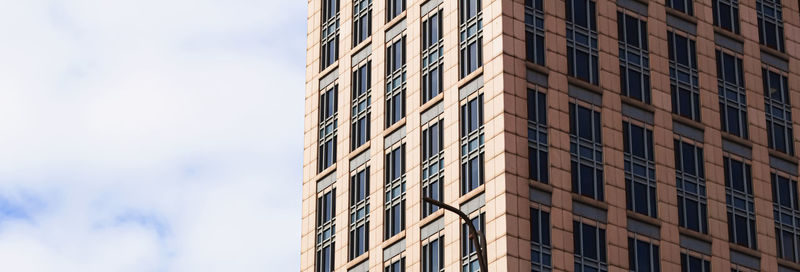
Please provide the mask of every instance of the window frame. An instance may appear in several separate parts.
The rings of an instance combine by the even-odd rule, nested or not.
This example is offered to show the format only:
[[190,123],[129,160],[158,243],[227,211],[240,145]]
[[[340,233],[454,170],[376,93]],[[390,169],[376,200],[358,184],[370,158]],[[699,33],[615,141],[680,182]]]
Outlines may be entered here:
[[[528,162],[529,178],[544,184],[549,184],[549,142],[547,116],[548,109],[547,106],[547,95],[544,88],[534,85],[530,85],[527,90],[527,119],[528,133],[527,137],[528,141]],[[531,115],[536,115],[533,119]]]
[[[574,261],[574,265],[575,271],[583,271],[583,268],[588,266],[596,271],[603,272],[607,272],[609,267],[608,258],[608,250],[606,246],[607,238],[606,227],[599,222],[579,217],[573,217],[573,225]],[[594,229],[594,236],[596,247],[594,250],[598,258],[594,259],[590,256],[584,256],[585,249],[583,248],[584,240],[584,225]],[[580,231],[576,231],[576,228],[580,228]]]
[[[444,122],[443,115],[440,115],[421,126],[421,144],[420,148],[421,152],[421,161],[420,165],[421,171],[421,192],[423,197],[430,197],[435,200],[444,201],[444,133]],[[427,139],[434,127],[438,128],[438,151],[434,154],[427,154],[430,152],[428,146],[429,140]],[[438,206],[422,201],[422,207],[421,218],[425,218],[440,209]],[[433,186],[438,190],[438,197],[432,196],[434,192],[429,192]]]
[[[348,262],[370,251],[369,250],[370,200],[370,167],[368,161],[351,172],[350,178],[349,219],[349,225]],[[357,194],[360,189],[354,189],[361,187],[358,182],[359,176],[364,173],[364,198],[360,199]],[[365,238],[362,244],[356,240],[360,237]],[[359,228],[363,229],[363,236],[359,236]],[[360,244],[364,246],[362,250],[356,246]]]
[[[757,250],[757,236],[756,217],[752,171],[751,164],[745,159],[725,152],[723,155],[723,165],[725,186],[726,198],[726,208],[728,221],[729,241],[735,244]],[[744,190],[738,190],[732,180],[737,177],[742,177]],[[742,167],[742,172],[735,173],[731,165],[738,162]],[[739,226],[735,218],[743,217],[747,222],[746,226]],[[747,241],[740,241],[740,232],[738,231],[744,231]],[[745,203],[745,207],[738,206],[737,203]]]
[[[625,9],[620,8],[617,12],[618,36],[619,43],[620,81],[621,94],[625,96],[642,102],[646,104],[651,104],[651,97],[652,95],[650,77],[650,67],[649,50],[647,29],[647,18],[638,14]],[[628,18],[634,18],[636,24],[639,42],[639,46],[627,43],[628,31]],[[638,73],[639,90],[638,94],[631,90],[630,79]]]
[[[697,65],[697,54],[696,37],[682,31],[672,28],[668,28],[667,37],[667,44],[669,53],[669,69],[672,107],[672,112],[681,116],[698,122],[702,122],[700,107],[702,107],[700,98],[699,79],[699,71]],[[676,40],[679,37],[687,40],[686,47],[687,54],[686,59],[689,63],[689,66],[679,63],[680,56],[676,55],[679,47]],[[691,112],[685,113],[683,108],[678,106],[688,101]],[[688,100],[684,102],[683,95],[689,95]],[[688,81],[679,79],[687,77]]]
[[[717,78],[719,105],[720,121],[722,131],[735,136],[745,139],[749,139],[749,132],[747,103],[742,56],[732,51],[719,47],[715,51],[717,70]],[[728,68],[728,58],[733,58],[733,71],[733,82],[729,81]],[[738,120],[732,120],[732,116],[738,118]]]
[[[531,250],[531,257],[532,272],[541,272],[552,271],[553,267],[552,258],[552,236],[550,220],[550,207],[537,203],[532,202],[530,209],[530,230],[531,236],[530,240]],[[533,256],[539,256],[539,262],[533,261]],[[534,214],[539,219],[538,222],[534,222]],[[535,234],[537,228],[539,231],[538,235]],[[537,235],[539,239],[535,239]]]
[[525,0],[524,7],[525,38],[526,48],[526,61],[542,66],[545,66],[546,45],[545,40],[544,15],[544,0]]
[[[351,151],[354,151],[368,142],[371,138],[371,133],[372,83],[371,60],[366,59],[355,65],[352,78],[351,89]],[[365,131],[363,138],[360,134],[362,127]],[[364,88],[363,93],[359,93],[360,86]]]
[[[339,24],[340,8],[340,0],[323,0],[321,4],[322,6],[320,14],[321,14],[320,37],[320,71],[323,71],[332,65],[338,60],[339,50],[339,32],[340,28]],[[328,2],[333,2],[336,6],[334,10],[328,11],[327,7],[331,6]]]
[[[335,257],[336,223],[336,188],[332,186],[316,194],[316,209],[315,240],[315,272],[333,272],[335,265]],[[328,199],[330,203],[329,219],[326,220],[326,211],[321,211],[327,209]],[[326,261],[320,261],[324,259]],[[330,261],[328,266],[328,260]]]
[[[634,233],[629,233],[628,238],[629,271],[634,272],[660,272],[660,245],[658,240]],[[639,270],[640,265],[639,264],[640,257],[638,247],[642,244],[647,244],[650,266]]]
[[[385,148],[384,189],[384,241],[388,240],[393,237],[399,234],[406,229],[406,184],[407,180],[406,165],[406,142],[403,140]],[[394,162],[392,159],[394,155],[399,156],[400,162]],[[392,177],[394,171],[399,171],[396,177]],[[399,163],[400,169],[396,169],[395,163]],[[400,217],[395,220],[395,216]],[[399,215],[394,214],[399,212]],[[394,226],[397,222],[397,227]]]
[[[319,103],[318,144],[317,168],[318,173],[322,173],[327,169],[336,165],[337,154],[338,114],[338,83],[335,82],[322,88],[319,93]],[[333,94],[332,105],[325,106],[327,100]],[[328,115],[328,110],[332,111]]]
[[[420,39],[421,47],[421,69],[420,71],[422,80],[421,89],[421,105],[444,93],[443,79],[444,73],[444,69],[443,65],[444,59],[444,44],[442,28],[443,26],[443,9],[440,7],[436,7],[426,14],[422,15],[421,21],[422,35]],[[429,29],[430,23],[435,17],[437,21],[438,33],[438,38],[436,42],[430,41],[432,35]],[[435,74],[439,78],[435,85],[433,80],[430,76]],[[436,92],[433,91],[433,87],[436,87]]]
[[[762,68],[762,78],[763,84],[767,135],[769,148],[789,155],[793,157],[795,153],[794,142],[794,125],[791,118],[792,112],[792,108],[787,74],[780,70],[765,65]],[[773,75],[778,76],[778,84],[780,89],[776,89],[782,98],[781,100],[773,99],[771,84]],[[783,136],[782,143],[785,148],[778,147],[778,128]]]
[[[483,31],[482,6],[482,0],[459,0],[459,64],[459,79],[463,79],[483,65],[482,35]],[[473,2],[476,9],[474,15],[470,15]],[[474,46],[475,56],[472,55],[473,44]],[[474,60],[475,66],[472,66],[472,60]]]
[[[784,36],[785,32],[783,18],[782,3],[778,0],[756,0],[756,10],[759,39],[759,44],[763,45],[781,52],[785,52],[785,38]],[[768,31],[770,32],[774,32],[775,44],[770,45],[771,41],[768,41],[769,34],[766,27],[769,23],[774,26],[774,30]],[[766,14],[764,10],[770,10],[775,11],[771,14]]]
[[[459,136],[461,172],[460,175],[461,194],[462,196],[478,188],[485,183],[485,168],[484,156],[485,150],[484,127],[484,97],[482,92],[476,92],[461,100],[459,104],[461,118],[459,119],[460,137]],[[475,102],[476,120],[475,129],[470,131],[470,124],[472,115],[471,102]],[[477,181],[470,179],[473,160],[477,165]]]
[[[584,81],[593,85],[599,85],[599,57],[598,42],[597,19],[596,2],[593,0],[567,0],[565,5],[566,9],[566,23],[568,75],[574,78]],[[579,17],[573,7],[578,1],[585,1],[586,19],[587,26],[581,26],[576,21]],[[578,53],[586,55],[586,63],[577,63]],[[578,69],[582,67],[588,69],[586,77],[581,76]],[[585,40],[588,42],[580,42],[576,40]],[[580,35],[581,39],[575,37]]]
[[[708,196],[705,175],[703,144],[676,134],[673,140],[673,147],[675,158],[675,166],[676,188],[678,200],[679,222],[679,227],[706,234],[708,233]],[[691,146],[693,155],[695,158],[694,168],[696,173],[691,173],[683,168],[683,150],[678,148],[677,144],[686,144]],[[697,203],[697,214],[698,224],[697,229],[692,228],[688,223],[689,216],[687,213],[686,201],[692,201]],[[685,188],[688,186],[694,190],[688,192]]]
[[[626,189],[626,202],[627,210],[654,218],[658,218],[657,209],[658,198],[657,195],[657,181],[654,150],[653,126],[623,115],[623,146],[624,166]],[[630,148],[635,145],[631,130],[635,127],[642,129],[642,142],[645,146],[643,147],[644,157],[635,154]],[[636,196],[642,193],[637,188],[644,186],[645,190],[644,194],[646,201],[644,211],[639,208]],[[635,169],[644,169],[644,175],[634,173]]]
[[[739,4],[739,0],[711,0],[712,4],[713,22],[714,26],[721,28],[736,34],[740,34]],[[722,13],[729,13],[730,22],[730,27],[723,26]],[[723,10],[724,6],[721,5],[724,5],[728,7],[727,9]]]
[[[386,73],[385,80],[386,84],[385,99],[386,103],[385,110],[386,129],[401,121],[406,115],[407,68],[407,52],[406,34],[404,33],[394,38],[386,43]],[[394,59],[397,46],[401,46],[401,64],[396,68],[391,66],[396,66],[398,60]],[[393,105],[398,102],[401,105]]]
[[[445,262],[444,257],[445,239],[444,235],[441,230],[440,232],[429,237],[421,241],[421,256],[420,260],[422,267],[421,272],[445,272]],[[439,267],[438,268],[434,267],[437,264],[431,264],[430,260],[434,253],[435,253],[438,259],[437,263]],[[438,244],[438,252],[433,252],[434,250],[431,249],[431,244],[436,243]]]
[[[604,189],[605,185],[604,174],[602,131],[603,128],[601,116],[602,108],[598,106],[574,98],[570,98],[569,107],[569,112],[570,128],[569,132],[570,140],[570,159],[571,165],[570,169],[572,185],[572,192],[584,196],[600,201],[604,201]],[[579,128],[580,120],[578,115],[582,108],[587,109],[590,114],[590,120],[592,139],[587,139],[580,136],[582,134]],[[587,166],[592,173],[591,182],[591,188],[585,188],[582,171]],[[592,154],[591,158],[581,155],[588,151]]]

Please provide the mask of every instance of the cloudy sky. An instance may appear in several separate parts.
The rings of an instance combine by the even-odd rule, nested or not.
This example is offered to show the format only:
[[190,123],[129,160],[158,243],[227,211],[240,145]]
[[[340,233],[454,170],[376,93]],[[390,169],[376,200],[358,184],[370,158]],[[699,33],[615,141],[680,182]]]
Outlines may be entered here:
[[0,0],[0,173],[0,262],[4,271],[297,271],[299,267],[300,192],[302,153],[303,91],[305,63],[306,0]]

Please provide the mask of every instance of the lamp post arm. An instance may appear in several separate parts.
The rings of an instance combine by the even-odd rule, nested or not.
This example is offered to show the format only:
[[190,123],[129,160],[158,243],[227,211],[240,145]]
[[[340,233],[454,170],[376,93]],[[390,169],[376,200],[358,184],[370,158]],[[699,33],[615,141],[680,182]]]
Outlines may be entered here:
[[434,205],[457,214],[467,225],[470,233],[470,237],[476,245],[476,250],[478,255],[478,259],[481,270],[488,272],[487,259],[485,254],[486,248],[486,239],[484,234],[476,230],[469,217],[464,213],[460,210],[454,207],[437,200],[427,197],[423,197],[423,201],[427,202]]

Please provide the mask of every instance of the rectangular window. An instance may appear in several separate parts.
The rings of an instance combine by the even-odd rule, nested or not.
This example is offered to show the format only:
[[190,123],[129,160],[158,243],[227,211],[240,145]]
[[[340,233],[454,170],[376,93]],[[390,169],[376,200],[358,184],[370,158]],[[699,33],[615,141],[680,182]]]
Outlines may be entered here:
[[442,10],[438,9],[431,12],[423,17],[422,26],[422,47],[421,58],[422,66],[421,70],[422,76],[422,102],[423,104],[443,92],[443,52],[442,19]]
[[686,14],[690,16],[693,16],[693,4],[692,0],[666,0],[666,6]]
[[434,239],[429,241],[422,246],[422,272],[444,272],[444,236],[439,236]]
[[482,0],[459,0],[459,37],[460,65],[460,74],[459,78],[463,78],[475,70],[482,65]]
[[629,266],[631,272],[660,272],[660,263],[659,246],[648,240],[639,239],[640,237],[633,236],[628,238]]
[[669,62],[670,70],[670,82],[672,102],[672,112],[699,122],[700,120],[700,105],[696,47],[695,41],[672,31],[668,31]]
[[371,100],[371,61],[368,60],[353,71],[351,101],[352,108],[351,119],[351,150],[354,150],[366,143],[370,137]]
[[681,272],[711,272],[710,267],[710,262],[707,258],[699,256],[693,254],[683,253],[682,251],[681,255]]
[[461,157],[461,195],[466,194],[484,183],[484,140],[483,117],[483,94],[479,94],[470,98],[467,98],[467,102],[461,105],[461,135],[460,139]]
[[[469,237],[470,237],[470,232],[467,224],[462,224],[461,231],[461,263],[462,271],[466,271],[475,272],[480,271],[480,268],[476,246]],[[472,218],[470,223],[475,227],[476,231],[481,232],[485,232],[485,217],[484,213],[480,213],[479,215]],[[488,254],[485,251],[484,254]]]
[[599,109],[595,106],[580,104],[576,101],[569,104],[570,124],[571,179],[572,179],[572,191],[599,201],[604,201],[602,148],[601,131],[601,122]]
[[653,130],[642,124],[635,123],[631,120],[623,121],[624,169],[625,173],[626,189],[627,209],[642,214],[655,218],[657,218],[657,207],[655,165],[653,147]]
[[316,227],[316,272],[332,272],[334,269],[334,254],[335,226],[335,198],[336,192],[335,188],[324,193],[318,197],[317,202]]
[[386,178],[384,190],[385,190],[385,211],[384,234],[385,240],[390,238],[399,233],[405,229],[405,191],[406,187],[405,162],[405,144],[402,143],[393,147],[386,155],[386,159],[385,172]]
[[737,34],[741,33],[740,32],[739,27],[739,5],[738,0],[712,0],[712,4],[713,18],[714,25]]
[[334,164],[336,159],[336,144],[338,103],[338,85],[334,83],[334,85],[321,93],[319,103],[319,133],[318,172],[321,172]]
[[622,94],[645,103],[650,104],[651,100],[649,59],[647,25],[642,17],[618,10],[617,15],[619,46],[620,72],[621,87]]
[[573,224],[574,247],[575,251],[574,260],[574,271],[599,271],[604,272],[608,271],[608,267],[606,252],[606,233],[605,229],[582,221],[574,221]]
[[793,262],[800,262],[800,251],[798,247],[800,246],[800,210],[798,204],[798,187],[796,181],[780,174],[773,172],[771,176],[773,202],[777,250],[778,257]]
[[762,73],[765,103],[765,112],[767,124],[768,147],[773,149],[794,156],[794,139],[791,116],[791,106],[789,97],[788,80],[785,74],[766,68],[762,68]]
[[676,172],[676,184],[678,196],[679,226],[702,233],[708,233],[706,184],[704,179],[703,152],[702,148],[695,145],[684,139],[674,139],[674,148]]
[[539,272],[552,271],[552,261],[550,229],[550,216],[549,212],[543,210],[541,206],[530,209],[531,217],[531,258],[532,272]]
[[367,166],[356,170],[355,174],[350,177],[350,204],[349,247],[349,260],[352,260],[367,252],[369,245],[369,213],[370,209],[369,204],[369,172],[370,168]]
[[401,257],[401,258],[391,262],[390,264],[385,267],[384,272],[405,272],[405,257]]
[[406,70],[406,55],[405,42],[406,38],[403,34],[402,36],[389,43],[390,44],[387,48],[386,57],[386,124],[387,128],[401,120],[405,115]]
[[371,19],[372,15],[372,0],[355,0],[353,3],[353,45],[354,47],[363,41],[371,35],[372,29],[371,27],[372,25]]
[[748,139],[747,111],[745,83],[744,83],[742,59],[717,48],[716,53],[719,98],[719,109],[720,113],[722,130],[729,133],[744,139]]
[[321,71],[333,64],[338,58],[339,15],[339,0],[322,0],[322,10],[321,14],[322,18],[320,27],[321,31],[320,48],[321,52],[320,57],[320,69]]
[[[423,197],[429,197],[435,200],[443,201],[444,180],[444,159],[443,136],[444,126],[443,119],[437,118],[423,125],[422,130],[422,190]],[[438,210],[439,207],[423,201],[422,206],[423,210],[422,215],[423,218]]]
[[754,249],[757,249],[756,238],[754,195],[751,174],[751,166],[748,164],[730,157],[724,157],[723,160],[727,205],[727,215],[729,230],[729,240],[733,243]]
[[779,51],[784,52],[784,30],[782,16],[782,5],[780,0],[757,0],[756,5],[759,33],[759,41],[761,44]]
[[550,166],[548,160],[547,111],[546,94],[529,88],[527,93],[528,113],[528,138],[529,160],[529,174],[531,179],[547,184],[549,179],[548,170]]
[[594,85],[598,85],[598,46],[597,29],[595,10],[595,1],[589,0],[566,0],[567,49],[568,65],[569,75],[578,78]]
[[545,36],[544,23],[544,17],[543,0],[525,0],[525,11],[526,43],[526,56],[527,60],[536,64],[544,66],[545,64],[545,45],[544,40]]
[[386,13],[387,11],[387,22],[390,21],[401,14],[405,10],[406,6],[406,0],[387,0],[386,9],[387,7]]

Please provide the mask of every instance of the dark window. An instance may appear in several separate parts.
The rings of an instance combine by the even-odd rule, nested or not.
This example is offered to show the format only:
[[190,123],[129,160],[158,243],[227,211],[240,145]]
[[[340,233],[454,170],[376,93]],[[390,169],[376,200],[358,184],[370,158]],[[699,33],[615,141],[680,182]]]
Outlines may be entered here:
[[334,259],[335,221],[335,199],[336,191],[335,188],[324,193],[317,198],[316,243],[316,272],[332,272],[334,268]]
[[322,11],[320,48],[321,52],[320,57],[320,70],[323,70],[335,62],[338,58],[339,14],[339,0],[322,0]]
[[574,260],[574,271],[608,271],[606,255],[606,234],[605,229],[578,221],[574,221],[573,225],[574,247],[575,251]]
[[666,0],[666,6],[678,11],[685,13],[688,15],[693,16],[693,5],[692,0]]
[[405,229],[405,191],[406,187],[405,162],[405,144],[401,144],[386,154],[386,159],[385,172],[386,178],[384,190],[385,190],[385,220],[384,227],[385,233],[384,238],[388,239]]
[[745,139],[748,138],[746,92],[744,83],[742,59],[718,49],[716,53],[718,82],[719,100],[719,109],[720,113],[722,130],[729,133]]
[[727,212],[729,231],[729,240],[734,243],[757,250],[756,237],[754,195],[751,174],[751,166],[741,161],[724,156],[723,160],[727,205]]
[[[435,200],[443,201],[443,197],[444,183],[443,179],[444,171],[444,159],[443,138],[444,124],[442,119],[435,119],[422,127],[422,193],[423,197],[429,197]],[[423,201],[422,206],[422,217],[428,216],[439,209],[439,207]]]
[[668,30],[668,38],[670,74],[670,83],[672,102],[672,112],[696,121],[700,121],[700,106],[696,48],[695,41],[691,39]]
[[785,51],[784,44],[784,37],[782,14],[782,5],[780,0],[756,0],[756,7],[759,31],[759,39],[760,43],[774,49],[782,52]]
[[459,0],[460,3],[459,8],[459,39],[460,61],[460,78],[463,78],[472,72],[482,65],[482,0]]
[[653,149],[653,134],[652,130],[629,122],[623,122],[623,137],[626,189],[627,209],[642,214],[657,218],[655,165]]
[[531,214],[531,256],[532,272],[538,272],[551,271],[552,268],[551,257],[552,259],[550,233],[550,215],[548,212],[535,208],[531,208],[530,212]]
[[406,67],[405,35],[397,39],[387,47],[386,66],[386,128],[400,121],[405,115]]
[[703,258],[688,254],[684,253],[681,253],[681,272],[710,272],[710,261]]
[[718,26],[722,28],[730,31],[734,33],[739,34],[739,5],[738,0],[712,0],[712,5],[713,17],[714,25]]
[[364,167],[357,171],[350,179],[350,232],[349,236],[350,240],[349,261],[367,252],[369,245],[369,236],[368,238],[369,229],[369,167]]
[[387,16],[387,22],[393,19],[398,16],[404,11],[405,11],[406,5],[406,0],[387,0],[386,8],[388,9],[386,10]]
[[628,237],[629,265],[630,271],[635,272],[660,272],[660,267],[659,246],[650,242],[636,239],[633,237]]
[[405,258],[403,257],[398,260],[391,262],[390,264],[385,267],[384,272],[405,272]]
[[[477,253],[476,246],[469,237],[470,232],[467,224],[462,224],[461,231],[461,263],[462,271],[468,271],[473,272],[480,271],[480,267]],[[476,231],[481,232],[485,232],[485,216],[483,212],[481,214],[472,218],[470,223],[475,227]]]
[[619,43],[620,75],[622,95],[624,95],[649,104],[651,100],[650,82],[649,59],[647,27],[646,22],[636,16],[618,11],[617,16]]
[[466,103],[461,105],[461,138],[460,142],[461,148],[461,194],[463,195],[476,188],[484,183],[484,143],[483,120],[483,94],[479,94],[478,96],[470,99]]
[[789,96],[787,77],[779,73],[763,67],[762,72],[764,89],[765,107],[765,112],[767,124],[768,147],[790,155],[794,155],[794,139],[791,116],[791,106]]
[[334,164],[336,159],[336,143],[337,121],[338,105],[337,107],[338,97],[338,85],[333,84],[333,86],[324,91],[320,95],[320,101],[319,110],[320,114],[319,118],[319,133],[318,172],[321,172]]
[[353,4],[353,46],[357,45],[363,41],[371,35],[371,28],[372,0],[355,0]]
[[422,272],[444,272],[444,236],[440,236],[435,239],[422,246]]
[[354,150],[366,143],[370,137],[371,97],[371,61],[368,61],[361,65],[353,72],[352,85],[352,95],[351,132],[351,150]]
[[705,186],[703,163],[704,161],[702,148],[686,142],[676,139],[674,142],[674,148],[676,172],[676,184],[678,196],[679,226],[703,233],[708,233],[706,185]]
[[549,166],[548,159],[547,113],[546,97],[544,93],[536,91],[532,89],[528,89],[527,97],[528,109],[528,138],[529,160],[529,174],[531,179],[547,184],[549,182],[548,173]]
[[442,28],[442,10],[437,10],[430,13],[423,18],[422,25],[422,48],[421,57],[422,67],[421,71],[422,75],[422,102],[423,104],[435,97],[443,91],[443,55],[444,51],[443,47]]
[[572,192],[574,192],[600,201],[604,201],[603,174],[602,149],[600,112],[588,107],[583,106],[575,103],[569,103],[570,123],[570,140]]
[[544,17],[543,0],[525,0],[525,15],[526,37],[526,57],[528,61],[541,65],[545,65],[544,59],[545,57],[545,45],[544,40],[545,36],[544,25]]
[[567,49],[568,65],[569,75],[583,80],[596,85],[598,84],[598,49],[597,28],[595,10],[595,2],[591,0],[566,0]]
[[778,257],[794,262],[800,262],[800,251],[798,248],[800,245],[800,210],[798,210],[798,193],[797,182],[787,177],[775,173],[771,173],[772,192],[773,200],[776,240]]

